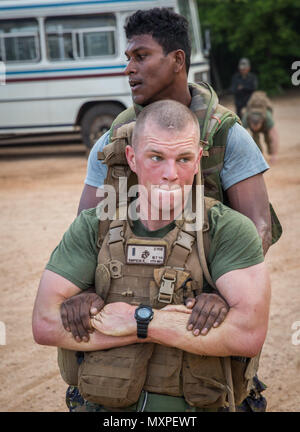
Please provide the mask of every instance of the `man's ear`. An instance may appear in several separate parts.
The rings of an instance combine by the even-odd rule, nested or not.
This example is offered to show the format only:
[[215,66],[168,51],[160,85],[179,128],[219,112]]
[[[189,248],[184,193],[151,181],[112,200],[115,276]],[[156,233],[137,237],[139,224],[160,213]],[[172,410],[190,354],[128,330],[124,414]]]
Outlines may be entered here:
[[135,152],[132,146],[127,145],[125,149],[125,153],[128,164],[131,170],[136,173],[136,165]]
[[184,68],[185,70],[185,53],[183,50],[179,49],[175,51],[174,52],[175,67],[174,71],[178,73],[179,72],[181,72]]

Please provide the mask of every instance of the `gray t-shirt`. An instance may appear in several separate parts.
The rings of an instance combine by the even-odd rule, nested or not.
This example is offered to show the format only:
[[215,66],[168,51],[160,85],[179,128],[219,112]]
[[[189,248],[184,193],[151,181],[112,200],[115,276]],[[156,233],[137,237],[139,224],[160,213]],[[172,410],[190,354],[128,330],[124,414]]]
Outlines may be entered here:
[[[260,173],[266,171],[269,167],[259,149],[250,134],[240,125],[236,122],[229,130],[228,134],[223,167],[220,174],[223,189],[226,190],[235,184],[241,181]],[[87,174],[85,184],[96,187],[102,187],[107,174],[107,166],[97,159],[97,152],[103,150],[104,146],[108,144],[109,140],[109,130],[95,143],[90,153],[88,161]]]

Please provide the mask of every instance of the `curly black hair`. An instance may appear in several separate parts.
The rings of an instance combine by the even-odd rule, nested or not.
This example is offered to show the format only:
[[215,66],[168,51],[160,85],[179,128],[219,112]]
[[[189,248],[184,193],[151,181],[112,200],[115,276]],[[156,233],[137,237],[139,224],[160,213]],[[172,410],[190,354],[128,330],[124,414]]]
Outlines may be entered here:
[[189,34],[188,22],[186,18],[166,8],[154,8],[147,10],[138,10],[128,18],[125,26],[124,27],[127,39],[131,38],[138,35],[151,35],[161,46],[165,55],[174,50],[181,49],[185,52],[185,58],[186,72],[188,73],[190,65],[191,45]]

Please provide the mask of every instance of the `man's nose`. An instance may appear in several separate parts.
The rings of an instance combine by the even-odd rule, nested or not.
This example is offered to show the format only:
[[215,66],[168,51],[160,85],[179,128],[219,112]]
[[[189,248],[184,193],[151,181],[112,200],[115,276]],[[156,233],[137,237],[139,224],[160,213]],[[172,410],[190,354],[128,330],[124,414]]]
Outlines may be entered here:
[[128,60],[128,63],[124,71],[125,75],[129,75],[135,73],[136,73],[136,66],[135,62],[131,59],[132,60]]
[[170,160],[168,161],[166,161],[164,168],[164,173],[163,175],[165,180],[167,180],[170,182],[174,181],[178,179],[178,174],[177,170],[176,161]]

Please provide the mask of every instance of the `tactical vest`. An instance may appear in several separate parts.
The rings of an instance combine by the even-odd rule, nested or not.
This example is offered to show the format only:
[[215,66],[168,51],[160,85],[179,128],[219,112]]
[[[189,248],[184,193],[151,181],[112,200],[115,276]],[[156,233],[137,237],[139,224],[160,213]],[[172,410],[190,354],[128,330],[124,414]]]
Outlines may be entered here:
[[[79,368],[79,392],[85,399],[109,408],[123,408],[136,403],[142,390],[159,394],[182,397],[192,406],[213,408],[226,405],[228,391],[222,358],[196,355],[178,349],[151,343],[142,343],[93,352],[85,352],[83,360]],[[203,270],[200,264],[196,244],[196,234],[190,231],[186,231],[184,221],[177,221],[176,226],[163,239],[137,237],[133,234],[129,221],[117,220],[112,221],[104,241],[99,236],[99,241],[102,245],[98,257],[98,262],[95,279],[97,293],[104,299],[105,303],[124,302],[137,305],[141,303],[160,309],[168,304],[183,304],[186,297],[194,297],[202,292],[203,282]],[[235,397],[236,403],[240,403],[248,393],[254,371],[252,359],[241,359],[231,358]],[[209,208],[216,202],[206,198],[206,204]],[[140,247],[143,253],[132,253]]]

